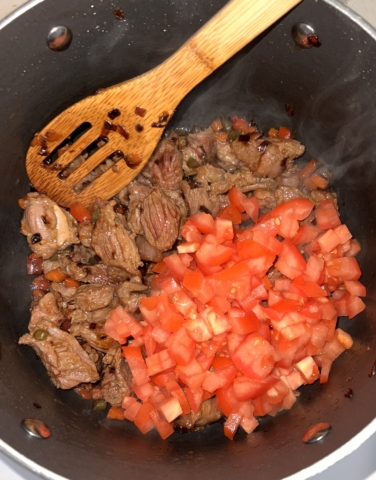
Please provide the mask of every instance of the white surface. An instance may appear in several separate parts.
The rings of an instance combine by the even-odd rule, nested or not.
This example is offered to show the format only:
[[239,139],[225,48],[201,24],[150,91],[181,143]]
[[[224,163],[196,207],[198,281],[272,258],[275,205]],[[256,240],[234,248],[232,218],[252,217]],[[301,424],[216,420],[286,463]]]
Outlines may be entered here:
[[[376,434],[374,434],[360,447],[355,451],[320,474],[311,477],[311,480],[333,480],[337,479],[350,480],[376,480]],[[3,455],[0,454],[0,480],[40,480],[40,477],[26,470]],[[365,18],[370,23],[376,27],[376,0],[340,0],[345,4]],[[0,20],[16,8],[26,2],[23,1],[15,2],[14,0],[0,0]]]

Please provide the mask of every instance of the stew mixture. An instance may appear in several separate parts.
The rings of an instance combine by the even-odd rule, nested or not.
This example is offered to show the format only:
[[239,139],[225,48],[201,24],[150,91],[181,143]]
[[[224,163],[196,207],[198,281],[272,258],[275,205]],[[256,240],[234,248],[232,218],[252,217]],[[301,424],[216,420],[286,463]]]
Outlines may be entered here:
[[[110,201],[98,200],[88,208],[76,203],[67,211],[42,194],[33,191],[19,201],[24,213],[21,229],[32,251],[27,260],[28,273],[33,275],[31,314],[28,333],[21,337],[20,344],[30,345],[42,360],[53,383],[59,388],[76,390],[82,397],[92,400],[94,409],[107,411],[108,418],[133,421],[144,434],[155,428],[164,439],[177,430],[192,431],[224,418],[224,433],[231,440],[240,426],[249,434],[256,428],[260,417],[291,408],[298,398],[300,385],[328,381],[332,362],[352,344],[351,336],[336,326],[339,315],[352,318],[364,309],[365,288],[359,281],[361,272],[355,256],[361,248],[339,217],[335,193],[328,190],[331,173],[312,160],[301,169],[294,162],[305,150],[287,128],[271,129],[265,137],[254,124],[237,117],[216,119],[206,131],[196,126],[190,132],[174,131],[163,139],[144,170]],[[111,168],[117,159],[108,159],[101,169]]]

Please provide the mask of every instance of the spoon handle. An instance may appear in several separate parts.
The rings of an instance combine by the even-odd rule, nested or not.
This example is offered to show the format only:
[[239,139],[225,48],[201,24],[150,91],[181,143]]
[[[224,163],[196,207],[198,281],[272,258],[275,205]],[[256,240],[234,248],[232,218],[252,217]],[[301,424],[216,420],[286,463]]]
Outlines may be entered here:
[[169,74],[169,86],[177,99],[181,99],[195,86],[256,37],[300,2],[302,0],[231,0],[208,22],[198,31],[173,55],[156,69],[161,69],[161,76],[166,68]]

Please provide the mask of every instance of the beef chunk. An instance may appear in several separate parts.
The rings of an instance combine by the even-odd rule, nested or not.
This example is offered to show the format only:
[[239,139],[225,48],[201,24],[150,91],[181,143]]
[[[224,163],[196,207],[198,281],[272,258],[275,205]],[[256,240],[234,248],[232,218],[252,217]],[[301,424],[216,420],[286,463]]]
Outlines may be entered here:
[[144,175],[149,171],[151,176],[151,181],[154,186],[158,186],[165,190],[175,190],[179,189],[182,178],[182,155],[173,142],[169,140],[165,139],[160,144],[145,169]]
[[214,133],[211,127],[207,128],[207,129],[200,132],[189,134],[187,138],[188,145],[194,149],[195,149],[199,157],[205,156],[209,157],[213,157],[216,152],[216,145]]
[[146,239],[144,235],[138,235],[136,238],[136,244],[138,248],[141,259],[148,262],[153,262],[157,263],[163,260],[162,252],[150,244]]
[[195,215],[199,212],[201,207],[203,207],[207,210],[213,214],[215,210],[215,205],[209,197],[207,191],[203,188],[195,188],[186,192],[185,197],[189,210],[189,215]]
[[103,359],[103,363],[108,365],[104,368],[101,384],[102,397],[109,403],[114,406],[120,406],[122,402],[123,397],[126,396],[132,395],[132,376],[126,360],[122,356],[120,347],[113,347]]
[[235,154],[232,148],[230,143],[217,140],[216,143],[216,147],[218,162],[219,166],[225,170],[229,172],[234,172],[239,164],[239,160]]
[[142,264],[135,241],[125,227],[123,220],[124,217],[115,213],[113,208],[116,203],[115,201],[109,201],[100,211],[100,216],[96,223],[92,236],[92,247],[102,260],[105,265],[121,268],[131,274],[138,274],[138,266],[142,266]]
[[189,414],[182,415],[175,420],[174,425],[175,428],[183,428],[189,430],[197,430],[211,423],[218,421],[223,415],[219,409],[215,398],[210,398],[202,403],[200,410],[196,415],[192,410]]
[[92,221],[86,221],[78,224],[78,232],[79,238],[83,246],[90,248],[91,247],[92,233],[94,226],[91,222]]
[[31,317],[29,324],[29,330],[34,329],[37,324],[41,321],[48,321],[53,324],[58,325],[62,321],[64,317],[58,307],[57,302],[57,298],[53,292],[50,292],[40,298],[39,302],[32,308]]
[[179,227],[181,215],[178,209],[174,203],[159,187],[152,189],[151,193],[143,200],[141,222],[146,239],[152,246],[161,251],[166,251],[171,249],[177,238],[179,233]]
[[116,291],[116,293],[119,298],[121,303],[127,311],[131,313],[135,313],[139,308],[139,303],[141,298],[146,297],[148,287],[140,283],[128,282],[123,282]]
[[35,325],[34,332],[38,329],[48,332],[47,338],[43,340],[36,340],[32,334],[24,334],[19,340],[19,344],[30,345],[36,352],[44,364],[49,374],[52,381],[58,388],[67,389],[71,389],[81,383],[94,382],[99,381],[99,376],[95,366],[87,354],[81,347],[75,337],[57,327],[55,324],[47,320],[42,320]]
[[81,323],[76,323],[70,326],[70,334],[76,337],[80,337],[85,340],[92,347],[97,350],[101,352],[106,352],[117,343],[110,337],[105,334],[103,330],[103,325],[98,323],[92,322],[85,322]]
[[91,311],[103,308],[108,306],[111,302],[113,298],[114,292],[114,288],[110,285],[82,285],[76,289],[75,301],[79,308],[86,311]]
[[62,250],[75,243],[80,243],[77,234],[77,223],[69,212],[61,208],[54,202],[45,195],[33,192],[28,194],[26,198],[24,215],[21,224],[21,232],[27,236],[27,240],[31,250],[44,259],[48,259],[60,250]]
[[305,152],[305,147],[295,140],[289,139],[267,138],[262,138],[248,142],[244,142],[234,141],[231,145],[233,151],[238,159],[245,165],[257,176],[275,178],[282,173],[286,162],[299,157]]

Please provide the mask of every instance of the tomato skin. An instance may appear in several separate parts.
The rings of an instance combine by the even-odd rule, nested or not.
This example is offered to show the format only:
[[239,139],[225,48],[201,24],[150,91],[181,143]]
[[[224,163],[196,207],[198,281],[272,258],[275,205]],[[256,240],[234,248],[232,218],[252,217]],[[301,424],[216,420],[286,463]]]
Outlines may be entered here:
[[239,225],[242,221],[240,212],[237,207],[233,205],[229,205],[218,212],[217,217],[218,217],[229,220],[235,225]]
[[245,194],[244,194],[239,190],[235,187],[232,187],[228,193],[228,197],[231,204],[235,206],[240,213],[243,213],[245,210],[244,206],[244,202],[247,198]]
[[79,222],[88,221],[92,220],[91,219],[91,213],[84,205],[77,203],[71,205],[70,210],[71,215]]
[[317,223],[320,229],[325,230],[338,227],[342,224],[339,218],[337,210],[332,200],[326,200],[319,203],[321,204],[317,207],[315,212]]
[[243,202],[243,206],[246,212],[250,217],[254,223],[256,223],[258,219],[259,214],[260,206],[258,199],[256,197],[252,197],[250,198],[246,198]]
[[253,333],[246,336],[245,338],[235,350],[231,356],[232,359],[235,365],[244,375],[257,380],[263,380],[271,371],[275,362],[274,358],[275,354],[273,347],[260,335],[256,333]]
[[306,267],[306,262],[304,258],[298,249],[288,238],[283,241],[283,248],[278,260],[274,266],[284,275],[292,280],[302,274]]
[[361,275],[361,271],[358,263],[356,259],[352,257],[343,257],[327,261],[326,264],[325,269],[328,276],[332,277],[336,277],[342,281],[351,280],[358,280]]

